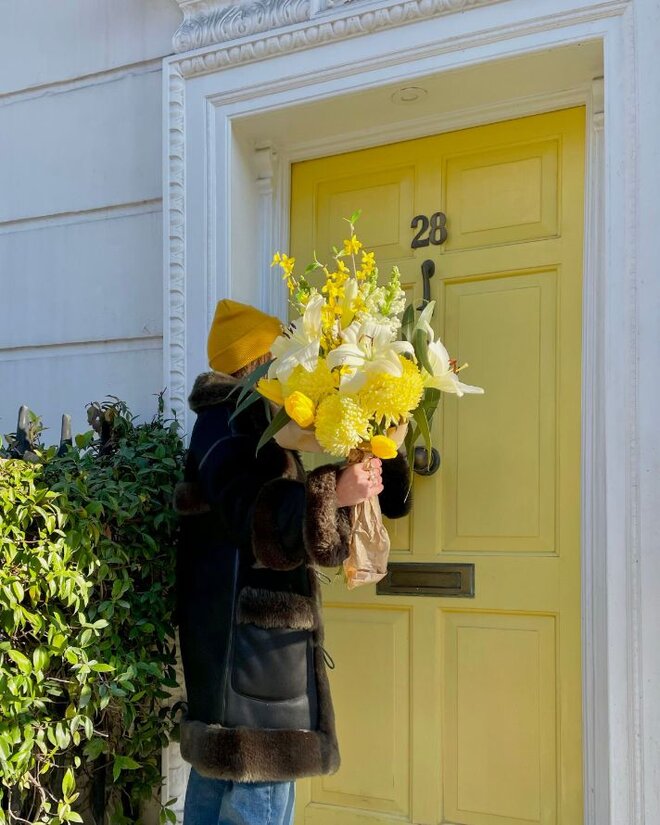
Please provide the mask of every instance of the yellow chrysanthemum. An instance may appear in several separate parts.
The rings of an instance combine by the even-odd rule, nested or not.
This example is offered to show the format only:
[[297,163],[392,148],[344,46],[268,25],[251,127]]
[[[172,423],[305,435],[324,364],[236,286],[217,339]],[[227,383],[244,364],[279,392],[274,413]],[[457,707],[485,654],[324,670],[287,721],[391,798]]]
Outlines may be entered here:
[[315,430],[317,440],[326,452],[334,456],[347,457],[352,449],[364,440],[369,439],[369,416],[357,401],[351,396],[334,393],[327,396],[322,400],[317,409]]
[[324,359],[319,358],[316,368],[312,372],[308,372],[303,366],[297,366],[293,371],[285,383],[284,393],[287,397],[295,392],[301,392],[309,398],[316,404],[324,397],[338,387],[339,375],[332,372]]
[[417,366],[407,358],[399,357],[403,367],[403,375],[398,377],[383,373],[378,373],[369,378],[358,394],[359,402],[377,421],[386,425],[395,424],[406,418],[408,414],[418,406],[424,390],[423,379]]

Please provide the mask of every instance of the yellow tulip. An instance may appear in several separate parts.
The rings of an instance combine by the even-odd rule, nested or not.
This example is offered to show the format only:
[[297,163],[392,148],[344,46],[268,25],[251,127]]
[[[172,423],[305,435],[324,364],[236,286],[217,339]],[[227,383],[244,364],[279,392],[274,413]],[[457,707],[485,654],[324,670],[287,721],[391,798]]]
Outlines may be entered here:
[[315,411],[315,403],[307,396],[299,391],[295,391],[284,400],[285,409],[290,418],[303,428],[309,427],[314,423]]
[[258,382],[256,386],[257,391],[263,396],[274,403],[280,406],[284,405],[284,399],[280,382],[276,379],[261,378]]
[[383,459],[389,459],[394,458],[397,454],[397,446],[394,440],[384,435],[376,435],[371,440],[371,450],[374,456]]

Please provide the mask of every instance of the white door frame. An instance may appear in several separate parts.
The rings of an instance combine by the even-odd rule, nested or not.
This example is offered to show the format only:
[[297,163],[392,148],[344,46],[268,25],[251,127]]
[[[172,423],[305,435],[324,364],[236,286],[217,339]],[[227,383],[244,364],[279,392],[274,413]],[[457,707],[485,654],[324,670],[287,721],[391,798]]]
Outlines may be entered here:
[[[331,8],[331,3],[274,33],[250,33],[225,43],[170,58],[164,62],[165,378],[170,405],[187,427],[186,397],[196,373],[205,369],[205,338],[217,298],[227,296],[252,301],[282,316],[285,307],[282,291],[273,288],[268,265],[272,249],[287,247],[290,163],[301,158],[333,153],[376,143],[374,136],[345,133],[328,140],[284,140],[251,148],[239,141],[240,123],[316,99],[328,99],[384,84],[587,40],[603,41],[604,81],[554,97],[505,103],[457,114],[439,123],[409,121],[405,129],[379,135],[378,143],[584,103],[588,114],[583,330],[582,571],[585,825],[643,825],[643,805],[639,540],[636,524],[639,466],[634,448],[637,422],[636,328],[636,91],[632,1],[580,2],[549,0],[484,3],[479,0],[415,0],[399,4],[375,1]],[[164,754],[165,799],[179,795],[181,808],[186,773],[175,745]],[[397,51],[386,50],[388,30],[396,27]],[[451,14],[470,6],[469,14]]]

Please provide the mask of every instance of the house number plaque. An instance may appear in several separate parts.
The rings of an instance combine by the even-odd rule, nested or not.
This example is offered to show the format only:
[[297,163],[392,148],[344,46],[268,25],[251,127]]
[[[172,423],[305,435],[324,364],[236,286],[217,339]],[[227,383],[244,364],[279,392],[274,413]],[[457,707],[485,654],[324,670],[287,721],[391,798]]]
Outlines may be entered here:
[[447,240],[446,215],[440,211],[428,216],[421,214],[414,217],[411,222],[411,228],[418,230],[411,243],[411,249],[419,248],[429,246],[429,244],[440,245]]

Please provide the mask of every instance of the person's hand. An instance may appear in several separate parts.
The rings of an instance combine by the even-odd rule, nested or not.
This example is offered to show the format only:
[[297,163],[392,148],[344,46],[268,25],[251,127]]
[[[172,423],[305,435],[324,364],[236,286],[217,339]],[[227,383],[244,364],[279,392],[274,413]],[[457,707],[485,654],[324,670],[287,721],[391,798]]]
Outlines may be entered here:
[[382,463],[380,459],[373,457],[369,457],[361,463],[350,465],[338,474],[336,486],[337,506],[342,507],[355,505],[381,493],[384,489],[382,481]]

